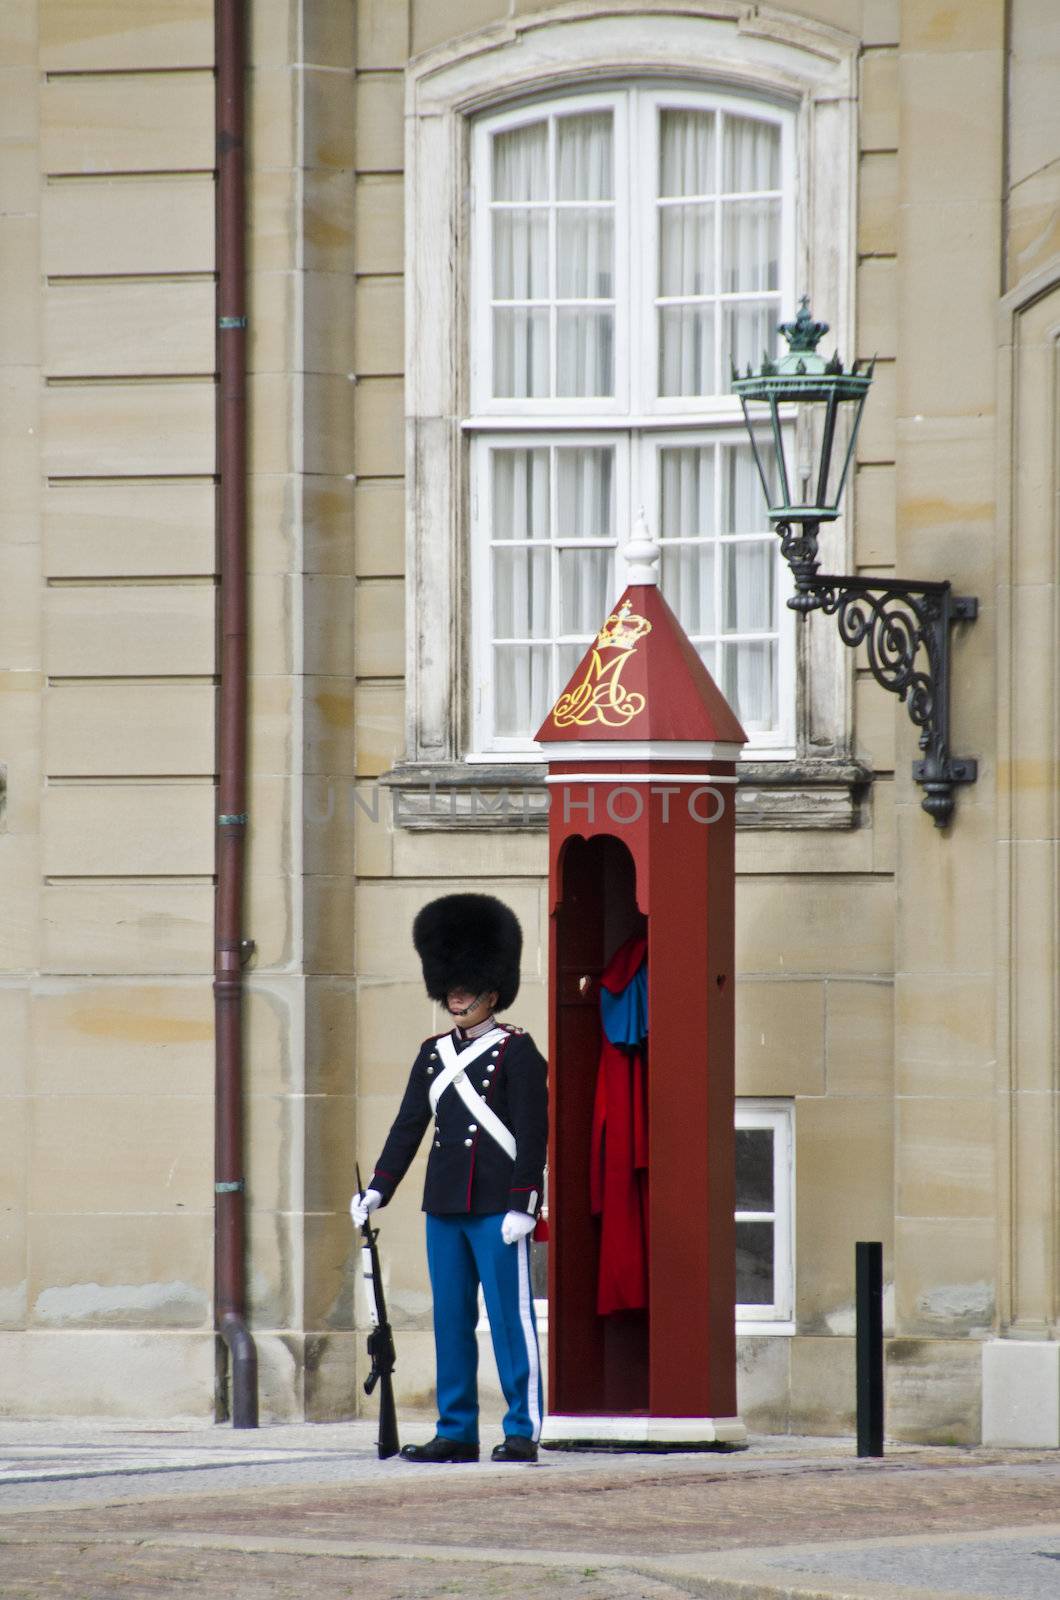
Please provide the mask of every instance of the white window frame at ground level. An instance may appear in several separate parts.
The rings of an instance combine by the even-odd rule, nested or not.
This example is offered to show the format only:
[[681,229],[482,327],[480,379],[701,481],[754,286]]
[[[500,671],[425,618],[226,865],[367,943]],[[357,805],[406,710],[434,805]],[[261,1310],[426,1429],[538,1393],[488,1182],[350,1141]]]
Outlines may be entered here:
[[735,1130],[768,1130],[773,1138],[772,1207],[735,1211],[736,1226],[742,1222],[760,1226],[768,1223],[773,1229],[773,1299],[771,1304],[736,1304],[737,1332],[743,1334],[766,1333],[794,1333],[794,1293],[795,1271],[794,1222],[795,1180],[794,1163],[794,1102],[739,1098],[736,1103]]
[[[653,0],[569,1],[553,9],[505,20],[416,58],[407,72],[406,217],[407,610],[406,767],[425,772],[451,770],[472,748],[469,441],[461,424],[473,416],[469,357],[470,221],[466,189],[476,120],[532,98],[543,100],[629,80],[632,65],[638,79],[792,105],[800,187],[812,202],[799,217],[794,276],[831,323],[840,350],[853,347],[854,216],[858,41],[852,36],[776,9],[751,14],[738,0],[715,0],[708,17],[684,4]],[[813,740],[843,747],[851,691],[840,645],[824,642],[814,660]],[[846,562],[848,537],[843,527],[830,531],[826,563]],[[526,427],[524,417],[495,417],[498,426]],[[655,425],[674,426],[674,414],[654,414]]]

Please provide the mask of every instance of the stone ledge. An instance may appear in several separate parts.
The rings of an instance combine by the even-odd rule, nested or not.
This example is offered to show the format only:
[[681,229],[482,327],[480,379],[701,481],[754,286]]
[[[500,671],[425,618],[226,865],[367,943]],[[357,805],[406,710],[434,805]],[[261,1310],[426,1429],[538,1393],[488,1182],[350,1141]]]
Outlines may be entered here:
[[[381,775],[379,782],[392,792],[394,825],[413,831],[451,832],[544,831],[547,827],[549,797],[540,763],[474,764],[444,761],[402,763]],[[737,828],[758,831],[852,830],[860,826],[863,799],[874,772],[862,763],[837,757],[740,763],[738,767]]]

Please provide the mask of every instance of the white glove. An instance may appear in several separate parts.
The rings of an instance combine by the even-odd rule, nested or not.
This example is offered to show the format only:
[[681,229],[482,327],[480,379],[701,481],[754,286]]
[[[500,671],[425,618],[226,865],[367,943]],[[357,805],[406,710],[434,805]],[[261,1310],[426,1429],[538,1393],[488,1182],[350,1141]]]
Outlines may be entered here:
[[382,1196],[380,1192],[368,1187],[365,1191],[356,1193],[351,1197],[350,1212],[354,1225],[359,1228],[365,1224],[369,1215],[381,1204]]
[[503,1242],[507,1245],[511,1245],[530,1234],[536,1226],[536,1219],[527,1213],[512,1210],[506,1213],[503,1219],[501,1232]]

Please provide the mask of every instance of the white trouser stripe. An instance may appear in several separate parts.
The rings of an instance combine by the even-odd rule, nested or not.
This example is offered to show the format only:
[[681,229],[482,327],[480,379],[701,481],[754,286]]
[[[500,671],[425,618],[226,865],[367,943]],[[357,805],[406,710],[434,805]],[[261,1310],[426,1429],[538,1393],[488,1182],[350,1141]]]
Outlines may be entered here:
[[532,1317],[531,1292],[529,1264],[529,1241],[525,1237],[517,1242],[519,1282],[519,1312],[527,1351],[529,1375],[527,1400],[533,1439],[538,1441],[541,1430],[541,1414],[539,1400],[540,1369],[538,1344]]

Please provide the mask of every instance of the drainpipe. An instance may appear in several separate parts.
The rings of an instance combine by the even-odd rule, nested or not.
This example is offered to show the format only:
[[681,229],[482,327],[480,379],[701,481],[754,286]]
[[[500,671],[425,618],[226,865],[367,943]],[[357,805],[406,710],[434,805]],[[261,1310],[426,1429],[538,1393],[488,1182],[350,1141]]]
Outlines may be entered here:
[[[215,1107],[215,1316],[218,1335],[219,1410],[239,1429],[258,1426],[257,1353],[246,1320],[242,1075],[242,970],[253,945],[241,936],[246,822],[247,665],[245,200],[244,177],[244,0],[216,0],[217,280],[217,430],[219,598],[218,621],[220,667],[217,750],[219,779],[217,820],[214,979],[216,1060]],[[225,1350],[232,1374],[225,1405]]]

